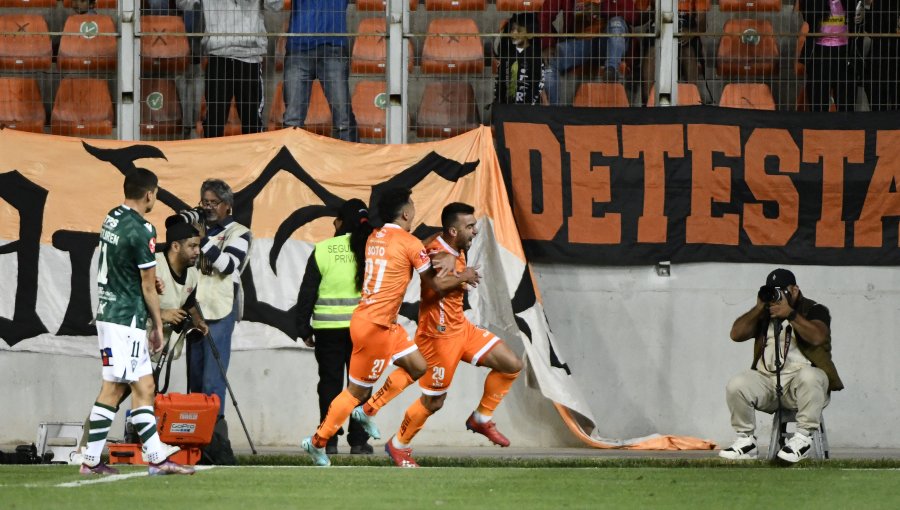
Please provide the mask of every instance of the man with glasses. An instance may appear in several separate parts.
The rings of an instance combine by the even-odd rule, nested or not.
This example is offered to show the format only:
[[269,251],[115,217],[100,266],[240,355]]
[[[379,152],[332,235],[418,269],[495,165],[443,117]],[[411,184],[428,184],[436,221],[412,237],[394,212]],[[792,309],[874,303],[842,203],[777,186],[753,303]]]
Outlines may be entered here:
[[[755,434],[755,409],[771,414],[779,408],[796,410],[797,430],[777,455],[783,461],[795,463],[807,457],[810,449],[812,432],[820,427],[822,411],[829,401],[831,391],[841,390],[843,386],[831,357],[830,314],[826,307],[803,296],[791,271],[780,268],[769,273],[765,285],[760,288],[755,306],[735,320],[730,335],[732,340],[739,343],[754,338],[754,356],[751,368],[731,378],[726,387],[726,398],[731,414],[731,424],[739,436],[730,447],[721,451],[720,457],[733,460],[756,459],[758,454]],[[780,399],[776,392],[779,373],[783,390]]]
[[[205,216],[205,231],[200,244],[201,254],[199,264],[201,274],[197,290],[197,305],[206,321],[210,335],[219,353],[222,365],[227,370],[231,352],[231,339],[234,328],[242,313],[242,289],[240,276],[246,264],[251,241],[251,234],[248,228],[234,221],[233,217],[234,193],[228,184],[218,179],[207,179],[201,186],[201,206]],[[207,342],[196,342],[189,346],[188,373],[190,391],[219,395],[220,407],[213,441],[204,451],[204,460],[217,464],[234,464],[234,459],[228,439],[227,426],[224,417],[226,382]]]

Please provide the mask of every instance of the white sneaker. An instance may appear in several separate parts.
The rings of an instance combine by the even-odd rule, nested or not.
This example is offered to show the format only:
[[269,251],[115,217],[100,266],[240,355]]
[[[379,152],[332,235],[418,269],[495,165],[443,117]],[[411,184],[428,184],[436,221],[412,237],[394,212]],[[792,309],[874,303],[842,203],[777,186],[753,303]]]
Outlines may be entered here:
[[796,432],[786,441],[785,446],[781,448],[777,454],[778,458],[790,463],[796,463],[803,459],[807,458],[812,445],[812,438],[799,432]]
[[754,460],[758,458],[758,451],[756,443],[756,437],[741,435],[737,439],[731,446],[718,452],[720,457],[731,460]]
[[146,452],[146,447],[142,446],[142,458],[145,463],[150,464],[160,464],[182,449],[178,446],[169,445],[161,442],[161,447],[158,452],[150,453]]

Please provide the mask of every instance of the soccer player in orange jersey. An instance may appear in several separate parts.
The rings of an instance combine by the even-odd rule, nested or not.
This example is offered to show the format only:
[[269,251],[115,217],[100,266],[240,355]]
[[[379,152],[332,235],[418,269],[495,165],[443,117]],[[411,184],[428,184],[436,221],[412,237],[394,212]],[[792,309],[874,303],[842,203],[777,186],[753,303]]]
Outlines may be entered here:
[[[438,288],[451,287],[451,291],[441,292],[422,286],[418,326],[415,342],[427,361],[426,375],[418,379],[423,395],[408,408],[397,434],[386,443],[385,449],[398,467],[417,467],[409,444],[431,415],[441,409],[459,361],[490,368],[479,405],[466,421],[466,428],[487,437],[491,442],[504,447],[509,445],[509,440],[498,431],[492,419],[493,413],[512,385],[522,368],[522,362],[503,341],[490,332],[469,322],[463,312],[463,298],[468,286],[479,281],[459,281],[459,276],[449,274],[437,278]],[[451,203],[443,209],[441,217],[443,232],[426,247],[430,256],[448,253],[455,259],[457,275],[473,269],[466,266],[466,253],[478,232],[473,207],[462,203]],[[374,415],[374,404],[379,407],[401,392],[411,378],[403,376],[401,368],[391,373],[394,385],[370,400],[364,408]]]
[[425,373],[426,361],[402,326],[397,323],[397,316],[414,268],[422,280],[422,287],[441,293],[463,280],[475,280],[478,274],[473,270],[443,278],[440,285],[436,279],[438,266],[443,262],[429,257],[421,241],[409,233],[416,213],[410,190],[405,188],[391,188],[382,194],[377,203],[378,215],[385,225],[369,234],[364,253],[355,253],[358,264],[362,264],[361,299],[351,318],[350,331],[353,347],[349,369],[349,384],[331,403],[327,413],[314,435],[302,440],[301,446],[319,466],[331,465],[324,448],[326,444],[352,413],[373,439],[380,439],[379,432],[360,408],[354,414],[354,409],[370,396],[372,387],[379,378],[389,362],[400,367],[415,380]]

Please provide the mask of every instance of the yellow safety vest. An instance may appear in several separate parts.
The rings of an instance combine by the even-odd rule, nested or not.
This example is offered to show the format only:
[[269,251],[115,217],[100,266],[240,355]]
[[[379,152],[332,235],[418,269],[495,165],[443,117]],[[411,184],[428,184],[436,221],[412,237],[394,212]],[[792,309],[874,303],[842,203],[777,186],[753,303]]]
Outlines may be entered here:
[[311,324],[314,329],[326,329],[349,328],[351,316],[359,302],[360,294],[356,287],[356,261],[350,246],[350,234],[341,235],[317,243],[314,252],[321,275],[321,280],[318,290],[318,297],[314,306]]

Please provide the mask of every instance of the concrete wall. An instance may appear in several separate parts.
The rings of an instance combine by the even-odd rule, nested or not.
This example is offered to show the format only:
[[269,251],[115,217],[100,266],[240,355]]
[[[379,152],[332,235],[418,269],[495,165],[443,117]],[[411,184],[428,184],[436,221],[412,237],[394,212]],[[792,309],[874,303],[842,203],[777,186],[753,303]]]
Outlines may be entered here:
[[[625,439],[655,432],[696,436],[726,443],[733,439],[724,398],[724,385],[731,375],[748,367],[753,353],[751,343],[735,344],[727,337],[733,320],[753,305],[757,289],[773,266],[748,264],[698,264],[673,266],[671,278],[658,277],[652,267],[606,268],[538,264],[535,269],[549,319],[560,344],[561,353],[591,404],[602,436]],[[895,365],[900,358],[900,342],[897,338],[900,280],[893,268],[873,268],[797,266],[793,268],[803,293],[829,307],[833,317],[834,358],[847,389],[834,394],[825,416],[831,445],[839,447],[900,447],[894,424],[900,421],[900,382]],[[303,436],[311,433],[319,420],[315,395],[316,367],[311,350],[281,349],[265,351],[243,351],[233,354],[230,378],[252,436],[259,445],[296,445]],[[5,391],[0,394],[0,444],[33,441],[39,421],[82,421],[100,386],[97,359],[4,351],[0,355],[0,377]],[[528,387],[522,377],[498,411],[497,422],[516,446],[571,446],[579,444],[565,428],[552,406],[535,390]],[[485,446],[486,441],[465,431],[463,422],[479,400],[485,370],[462,366],[458,372],[444,410],[433,417],[416,441],[421,445]],[[379,415],[378,423],[387,435],[395,431],[406,407],[418,393],[412,388]],[[227,412],[235,446],[247,445],[232,407]],[[767,438],[769,419],[763,414],[757,434]],[[185,388],[180,372],[171,384],[175,391]],[[121,415],[113,427],[113,435],[121,436]]]
[[[753,344],[730,342],[729,333],[733,320],[753,306],[757,290],[773,266],[753,264],[689,264],[672,266],[672,277],[658,277],[652,267],[612,268],[562,266],[545,264],[536,265],[537,279],[551,325],[564,351],[562,355],[592,404],[602,437],[631,438],[654,432],[693,435],[728,444],[734,438],[724,397],[724,386],[732,374],[750,367]],[[900,279],[895,268],[797,266],[792,268],[805,295],[829,307],[832,315],[833,358],[847,389],[834,393],[825,414],[830,445],[841,447],[900,447],[900,437],[894,432],[900,416],[900,380],[897,369],[900,347],[897,336]],[[767,438],[771,420],[767,415],[758,415],[758,435]]]

